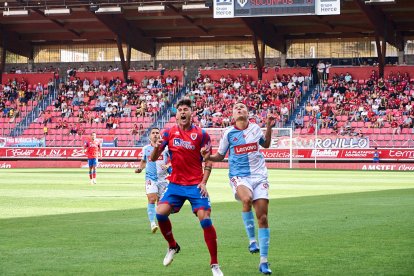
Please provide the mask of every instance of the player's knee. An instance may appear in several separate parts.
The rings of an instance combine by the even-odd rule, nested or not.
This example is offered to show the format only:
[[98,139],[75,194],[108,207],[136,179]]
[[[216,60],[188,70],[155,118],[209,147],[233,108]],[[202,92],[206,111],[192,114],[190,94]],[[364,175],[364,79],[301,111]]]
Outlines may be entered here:
[[241,198],[241,201],[244,207],[247,208],[251,207],[252,205],[252,198],[248,196]]
[[267,227],[268,223],[268,219],[267,214],[260,214],[258,217],[258,222],[259,226]]
[[155,203],[157,199],[157,196],[154,194],[149,194],[148,197],[148,203],[152,204],[156,204]]
[[201,228],[202,227],[204,229],[209,227],[212,226],[212,220],[209,218],[207,218],[200,221]]
[[157,212],[156,217],[159,222],[167,221],[169,219],[168,216],[169,215],[158,214]]
[[165,204],[159,204],[156,209],[156,213],[162,215],[169,216],[170,212],[171,214],[171,209],[169,205]]

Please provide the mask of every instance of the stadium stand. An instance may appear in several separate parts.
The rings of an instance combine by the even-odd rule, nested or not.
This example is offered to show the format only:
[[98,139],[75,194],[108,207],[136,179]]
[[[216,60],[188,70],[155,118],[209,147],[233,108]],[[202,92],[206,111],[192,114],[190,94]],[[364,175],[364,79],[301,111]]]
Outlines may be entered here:
[[[152,124],[162,108],[173,109],[169,100],[177,93],[178,76],[157,77],[158,72],[145,76],[137,83],[130,77],[124,84],[120,79],[120,72],[81,72],[59,85],[56,99],[30,123],[20,137],[26,138],[46,136],[47,146],[78,146],[81,140],[76,135],[87,135],[94,131],[111,141],[116,139],[119,146],[133,146]],[[412,139],[414,82],[409,73],[401,70],[389,71],[385,79],[378,79],[376,71],[369,67],[363,69],[350,67],[343,71],[333,70],[329,78],[313,91],[299,113],[299,120],[291,119],[296,135],[307,135],[314,134],[316,124],[320,135],[345,135],[367,137],[378,146],[401,146]],[[251,119],[260,124],[268,112],[273,112],[278,119],[278,128],[285,125],[308,91],[310,83],[309,70],[289,70],[270,68],[264,81],[258,81],[253,69],[217,70],[203,68],[186,93],[194,102],[196,109],[194,113],[195,122],[201,126],[218,128],[228,126],[231,122],[231,112],[228,108],[233,102],[241,100],[252,108]],[[0,123],[3,136],[7,136],[16,125],[35,108],[40,100],[48,95],[52,83],[51,74],[39,74],[39,79],[44,81],[46,76],[50,78],[47,83],[40,83],[36,78],[36,74],[29,74],[4,81],[1,90],[2,94]],[[174,122],[173,116],[164,127],[170,127]],[[37,84],[29,84],[28,79]],[[354,74],[355,69],[358,73],[356,78]]]
[[2,137],[10,135],[12,130],[37,106],[39,101],[40,101],[48,95],[53,86],[53,80],[50,74],[48,74],[49,79],[40,77],[38,80],[34,75],[26,76],[19,75],[17,78],[12,75],[7,75],[11,78],[6,78],[0,88],[0,128]]
[[[401,70],[389,71],[384,79],[378,79],[376,71],[369,67],[362,71],[360,67],[354,68],[350,67],[343,71],[333,71],[328,78],[312,91],[310,70],[269,68],[263,81],[258,81],[253,69],[217,70],[203,69],[187,90],[185,96],[192,99],[195,107],[194,116],[195,123],[205,128],[222,128],[231,124],[231,111],[228,107],[236,101],[242,101],[252,108],[250,119],[262,125],[267,112],[271,112],[277,117],[278,127],[291,126],[295,128],[294,135],[313,135],[317,130],[319,135],[331,135],[369,137],[373,145],[393,147],[403,146],[414,139],[412,131],[414,115],[414,81],[409,73]],[[156,122],[161,110],[168,110],[174,114],[171,98],[178,93],[179,85],[179,76],[174,75],[160,76],[158,71],[152,73],[142,72],[123,83],[119,72],[81,72],[74,76],[70,76],[65,83],[61,82],[57,88],[56,99],[32,120],[20,137],[25,138],[34,137],[38,139],[45,138],[47,146],[81,146],[83,135],[88,135],[94,131],[107,142],[121,146],[132,146],[143,137],[148,128]],[[48,83],[41,83],[31,74],[29,78],[23,77],[5,80],[1,88],[2,98],[0,104],[1,112],[0,123],[3,136],[10,135],[11,130],[28,115],[49,92],[53,84],[50,73]],[[161,126],[167,128],[176,122],[173,115],[166,124]],[[34,84],[29,84],[26,79],[30,79]],[[212,143],[219,142],[217,136]],[[355,69],[358,73],[357,77],[353,74]]]
[[[66,83],[61,82],[57,89],[57,96],[53,103],[45,108],[24,131],[21,137],[46,137],[46,146],[78,146],[82,144],[82,136],[87,136],[94,132],[108,142],[120,146],[133,146],[140,138],[159,115],[161,110],[167,107],[179,88],[179,76],[175,75],[163,77],[154,72],[146,75],[136,83],[132,75],[124,84],[118,76],[111,75],[106,72],[96,72],[91,74],[85,73],[70,77]],[[139,126],[137,132],[133,131],[135,125]],[[143,74],[135,74],[137,78]],[[94,79],[87,79],[93,75]],[[111,76],[108,80],[105,76]]]
[[303,108],[303,125],[295,130],[295,134],[306,135],[313,135],[315,131],[315,124],[321,135],[323,134],[364,137],[369,136],[374,145],[383,147],[388,146],[402,146],[413,140],[414,98],[414,81],[408,72],[392,71],[384,78],[379,78],[376,70],[365,70],[365,76],[369,75],[368,79],[358,79],[353,75],[353,71],[351,67],[347,73],[332,74],[330,79],[325,80],[313,93]]

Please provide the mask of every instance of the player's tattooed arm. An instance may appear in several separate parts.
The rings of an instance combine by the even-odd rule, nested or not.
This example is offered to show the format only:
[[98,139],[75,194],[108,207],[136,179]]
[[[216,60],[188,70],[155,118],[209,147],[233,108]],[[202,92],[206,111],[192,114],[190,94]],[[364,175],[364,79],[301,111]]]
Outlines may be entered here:
[[208,196],[208,192],[206,186],[208,180],[211,173],[212,167],[212,163],[211,161],[207,161],[205,162],[203,178],[199,185],[198,184],[198,189],[199,187],[201,191],[200,191],[202,196],[206,197]]

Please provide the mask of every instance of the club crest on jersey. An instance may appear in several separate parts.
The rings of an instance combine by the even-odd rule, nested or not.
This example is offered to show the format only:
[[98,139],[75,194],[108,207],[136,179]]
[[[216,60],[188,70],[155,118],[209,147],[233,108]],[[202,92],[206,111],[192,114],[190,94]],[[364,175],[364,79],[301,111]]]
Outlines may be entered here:
[[191,135],[190,136],[192,140],[196,140],[198,135],[196,134],[198,133],[191,133]]

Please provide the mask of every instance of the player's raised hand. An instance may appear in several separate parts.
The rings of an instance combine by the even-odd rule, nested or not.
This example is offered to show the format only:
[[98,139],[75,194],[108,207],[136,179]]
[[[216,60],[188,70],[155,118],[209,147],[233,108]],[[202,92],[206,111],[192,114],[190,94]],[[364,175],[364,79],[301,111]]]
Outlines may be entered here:
[[196,187],[200,188],[200,193],[202,197],[208,197],[208,192],[206,186],[206,184],[202,182]]
[[274,115],[269,112],[267,115],[266,122],[266,126],[268,127],[272,127],[275,123],[276,119],[275,119]]
[[163,139],[158,139],[155,144],[157,146],[155,147],[160,147],[163,141]]
[[204,161],[207,161],[209,159],[211,152],[211,145],[207,145],[203,147],[202,147],[200,151],[201,156],[203,157]]

